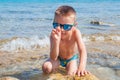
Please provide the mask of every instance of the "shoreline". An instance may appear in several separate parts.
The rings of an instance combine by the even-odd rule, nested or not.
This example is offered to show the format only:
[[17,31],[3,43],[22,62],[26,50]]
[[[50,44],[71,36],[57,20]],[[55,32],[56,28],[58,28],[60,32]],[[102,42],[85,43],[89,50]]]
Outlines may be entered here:
[[[9,76],[11,75],[12,76],[19,78],[23,78],[23,79],[27,77],[28,78],[35,75],[36,74],[41,74],[42,71],[41,68],[42,63],[49,57],[48,52],[49,54],[49,48],[42,48],[44,49],[33,51],[27,51],[11,53],[0,53],[0,71],[1,71],[0,74],[1,75],[0,77]],[[119,80],[116,78],[120,78],[120,60],[120,54],[117,54],[115,49],[110,48],[110,46],[115,48],[118,49],[120,48],[119,44],[115,45],[117,44],[112,42],[105,43],[107,42],[92,42],[90,43],[86,43],[87,53],[88,51],[87,69],[93,74],[97,77],[101,79],[100,80],[104,78],[104,80],[108,79],[109,80],[115,80],[111,77],[113,77],[117,80]],[[109,49],[111,50],[107,51]],[[113,72],[112,73],[112,74],[109,73]],[[116,54],[114,54],[115,52]],[[113,50],[115,51],[112,51]]]

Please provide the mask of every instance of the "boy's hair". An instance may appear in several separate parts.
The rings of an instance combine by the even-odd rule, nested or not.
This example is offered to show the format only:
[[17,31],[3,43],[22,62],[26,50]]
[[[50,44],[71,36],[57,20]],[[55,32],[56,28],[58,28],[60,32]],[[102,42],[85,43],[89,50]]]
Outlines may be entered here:
[[59,15],[60,16],[68,16],[72,14],[76,15],[76,11],[74,10],[75,9],[70,6],[63,5],[65,6],[60,6],[55,12],[55,16]]

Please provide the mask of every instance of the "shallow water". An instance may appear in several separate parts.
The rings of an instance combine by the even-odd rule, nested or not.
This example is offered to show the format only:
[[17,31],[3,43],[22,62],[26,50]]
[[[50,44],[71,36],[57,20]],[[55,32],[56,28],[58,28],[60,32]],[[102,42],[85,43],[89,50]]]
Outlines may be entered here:
[[[42,73],[41,66],[44,61],[49,58],[49,48],[46,47],[42,48],[39,47],[38,49],[29,51],[23,51],[25,50],[14,52],[10,52],[6,53],[5,51],[1,52],[0,59],[4,60],[4,62],[0,62],[1,64],[0,73],[1,77],[4,76],[8,76],[8,75],[16,77],[23,80],[29,80],[34,78],[40,80],[38,79],[43,79],[46,77],[41,77],[37,75],[42,75]],[[93,42],[86,43],[86,47],[88,52],[87,66],[87,70],[88,70],[97,77],[101,80],[101,79],[106,80],[119,80],[120,76],[120,56],[119,52],[120,52],[118,49],[120,48],[119,43],[117,46],[115,43],[111,42],[107,42],[103,41],[100,42],[96,41],[98,42],[93,41]],[[14,53],[14,57],[13,55]]]

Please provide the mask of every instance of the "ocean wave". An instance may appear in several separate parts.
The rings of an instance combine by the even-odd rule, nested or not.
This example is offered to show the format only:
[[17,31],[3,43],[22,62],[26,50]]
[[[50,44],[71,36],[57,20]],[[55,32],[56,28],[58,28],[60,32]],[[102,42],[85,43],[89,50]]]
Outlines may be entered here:
[[[21,38],[20,37],[18,38],[13,38],[10,40],[0,40],[0,51],[9,51],[7,52],[15,51],[19,51],[26,50],[31,51],[29,50],[34,50],[42,48],[47,47],[50,45],[49,41],[49,37],[45,36],[44,38],[40,38],[37,36],[33,36],[29,38],[23,38],[25,37]],[[97,34],[85,35],[84,33],[83,38],[83,40],[86,44],[86,42],[99,41],[105,41],[103,42],[107,41],[105,42],[110,41],[120,41],[120,35],[118,34]]]
[[46,35],[45,37],[40,39],[38,36],[32,36],[34,37],[26,38],[14,38],[11,40],[9,40],[0,46],[0,50],[2,51],[6,51],[10,52],[12,51],[16,51],[29,50],[27,51],[34,50],[39,48],[43,48],[47,46],[48,44],[49,46],[49,39]]

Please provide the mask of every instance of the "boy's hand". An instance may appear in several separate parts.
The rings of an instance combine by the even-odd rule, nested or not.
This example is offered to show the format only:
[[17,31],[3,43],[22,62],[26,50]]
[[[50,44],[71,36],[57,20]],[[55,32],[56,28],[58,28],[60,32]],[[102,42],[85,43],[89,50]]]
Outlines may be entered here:
[[81,68],[78,68],[77,73],[78,76],[83,76],[87,74],[90,74],[90,72],[85,70],[83,67],[79,67]]
[[53,40],[57,42],[60,42],[61,38],[61,31],[60,27],[57,28],[52,30],[52,31],[51,35]]

